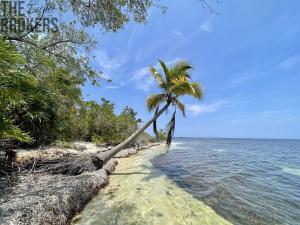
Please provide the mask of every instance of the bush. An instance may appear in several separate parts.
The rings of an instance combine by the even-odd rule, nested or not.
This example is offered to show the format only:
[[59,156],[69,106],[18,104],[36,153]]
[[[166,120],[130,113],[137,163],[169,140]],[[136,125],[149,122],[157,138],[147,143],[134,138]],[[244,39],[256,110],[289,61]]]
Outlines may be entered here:
[[104,138],[98,135],[94,134],[92,137],[92,142],[96,144],[98,146],[99,146],[104,143]]
[[70,142],[66,141],[56,141],[54,144],[55,147],[60,148],[72,148],[72,144]]

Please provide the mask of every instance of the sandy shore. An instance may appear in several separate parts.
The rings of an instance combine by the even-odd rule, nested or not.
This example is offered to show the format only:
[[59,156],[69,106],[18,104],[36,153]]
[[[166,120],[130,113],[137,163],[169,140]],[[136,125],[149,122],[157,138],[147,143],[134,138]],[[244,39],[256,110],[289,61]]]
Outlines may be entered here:
[[[32,173],[18,176],[8,181],[3,178],[1,179],[0,196],[0,225],[24,225],[32,224],[36,225],[55,224],[67,224],[72,218],[78,212],[98,193],[100,189],[108,184],[109,180],[109,175],[115,168],[118,162],[116,157],[107,163],[104,168],[93,172],[87,172],[77,176],[69,176]],[[89,144],[82,149],[82,145],[75,149],[50,149],[43,151],[38,150],[29,152],[23,151],[19,151],[19,159],[30,157],[43,157],[56,156],[60,154],[73,154],[78,155],[94,153],[100,154],[106,149],[100,149],[93,145]],[[131,155],[136,154],[138,150],[132,148],[121,151],[117,156],[118,158],[127,157]],[[150,148],[158,144],[151,144],[138,149],[140,150]]]
[[179,187],[164,174],[152,165],[151,159],[161,154],[165,154],[166,150],[162,147],[158,146],[148,151],[143,151],[129,158],[120,159],[119,164],[111,175],[110,180],[110,184],[106,187],[90,202],[86,206],[80,215],[73,220],[73,225],[105,225],[109,224],[124,225],[158,225],[156,224],[170,225],[230,225],[230,223],[216,213],[214,210]]

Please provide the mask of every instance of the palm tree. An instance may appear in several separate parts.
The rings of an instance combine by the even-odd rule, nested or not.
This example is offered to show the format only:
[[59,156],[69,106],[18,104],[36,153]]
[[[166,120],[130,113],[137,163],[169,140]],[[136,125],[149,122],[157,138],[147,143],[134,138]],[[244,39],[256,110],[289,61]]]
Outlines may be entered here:
[[[164,76],[159,73],[154,67],[150,67],[150,71],[152,75],[156,81],[158,85],[161,90],[161,94],[154,94],[150,95],[147,99],[147,107],[150,112],[155,110],[154,116],[143,126],[136,131],[124,141],[109,151],[102,157],[103,163],[105,163],[119,152],[126,147],[135,139],[146,129],[153,123],[153,128],[157,137],[156,121],[158,117],[166,111],[170,107],[174,107],[174,112],[172,116],[170,121],[167,126],[167,136],[166,145],[168,149],[170,146],[174,132],[175,128],[175,123],[176,109],[180,110],[185,117],[185,105],[181,102],[179,98],[183,96],[188,95],[200,99],[202,98],[202,90],[198,82],[192,82],[191,78],[189,73],[192,68],[191,64],[186,61],[179,61],[173,66],[169,68],[167,66],[163,61],[159,60],[159,62],[162,68]],[[160,108],[161,104],[163,106]]]

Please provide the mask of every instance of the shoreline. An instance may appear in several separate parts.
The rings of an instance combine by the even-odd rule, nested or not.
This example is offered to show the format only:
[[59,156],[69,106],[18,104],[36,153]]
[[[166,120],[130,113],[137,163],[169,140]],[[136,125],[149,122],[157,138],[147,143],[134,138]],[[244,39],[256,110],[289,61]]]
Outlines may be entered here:
[[[45,173],[38,174],[33,172],[29,174],[16,176],[12,181],[12,185],[1,190],[0,203],[0,224],[4,225],[47,224],[61,224],[59,225],[69,224],[73,218],[83,209],[86,204],[96,196],[103,187],[109,185],[109,176],[114,170],[118,163],[118,158],[125,158],[138,153],[138,151],[149,149],[156,146],[161,145],[161,143],[154,143],[142,146],[138,149],[131,148],[122,150],[117,156],[104,165],[102,169],[91,172],[86,172],[76,176],[57,175],[53,175]],[[87,147],[86,152],[96,151],[100,152],[98,148],[92,150]],[[31,152],[33,155],[43,153],[39,150]],[[62,152],[67,150],[60,149]],[[72,151],[81,151],[72,149]],[[82,152],[78,154],[86,154]]]
[[200,224],[213,225],[211,224],[233,225],[220,215],[212,208],[179,186],[164,173],[153,165],[152,159],[160,155],[166,154],[165,148],[159,146],[150,151],[143,151],[131,157],[122,159],[119,164],[111,175],[110,184],[103,189],[100,194],[91,200],[80,214],[72,220],[72,225],[78,225],[95,224],[99,225],[116,224],[154,224],[177,225]]

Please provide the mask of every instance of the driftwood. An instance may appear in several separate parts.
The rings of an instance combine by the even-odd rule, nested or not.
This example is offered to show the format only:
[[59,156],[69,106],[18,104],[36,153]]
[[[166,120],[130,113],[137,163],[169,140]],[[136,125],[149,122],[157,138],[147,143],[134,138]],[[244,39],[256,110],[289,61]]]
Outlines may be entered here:
[[98,156],[91,154],[88,155],[70,156],[61,157],[53,159],[37,158],[32,158],[26,161],[19,163],[15,161],[6,159],[7,157],[0,159],[0,176],[7,176],[20,172],[25,173],[29,173],[29,174],[33,172],[38,173],[44,172],[52,174],[59,174],[68,175],[72,176],[81,174],[85,172],[91,172],[99,170],[103,167],[103,162]]
[[30,171],[34,170],[36,172],[45,172],[53,174],[58,174],[69,175],[73,176],[82,174],[84,172],[91,172],[96,171],[102,168],[103,166],[103,162],[98,156],[94,155],[85,155],[81,156],[75,156],[59,158],[50,160],[48,159],[34,159],[26,163],[22,168],[23,168]]

